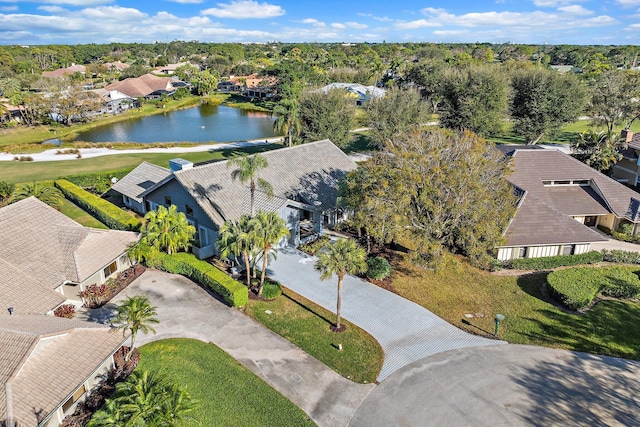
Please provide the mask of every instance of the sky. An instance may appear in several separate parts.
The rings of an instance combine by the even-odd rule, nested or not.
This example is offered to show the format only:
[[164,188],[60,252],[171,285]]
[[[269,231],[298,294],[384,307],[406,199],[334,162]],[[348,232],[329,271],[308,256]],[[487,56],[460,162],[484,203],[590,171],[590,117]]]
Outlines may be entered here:
[[151,43],[178,40],[194,40],[205,42],[468,42],[551,44],[640,44],[640,0],[464,0],[430,1],[399,0],[395,1],[365,0],[318,1],[297,0],[0,0],[0,45],[65,44],[127,42]]

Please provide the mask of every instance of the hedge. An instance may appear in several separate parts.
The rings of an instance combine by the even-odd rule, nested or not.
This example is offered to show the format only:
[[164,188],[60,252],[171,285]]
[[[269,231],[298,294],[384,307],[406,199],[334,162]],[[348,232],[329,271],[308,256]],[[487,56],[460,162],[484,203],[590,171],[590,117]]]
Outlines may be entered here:
[[181,252],[170,255],[159,253],[154,261],[158,261],[156,267],[166,272],[183,275],[193,280],[210,289],[223,298],[225,302],[234,307],[241,307],[247,304],[248,298],[248,291],[247,287],[227,275],[208,262],[198,259],[190,253]]
[[118,230],[127,230],[138,231],[141,225],[141,221],[127,213],[115,205],[104,199],[85,190],[66,180],[62,179],[54,182],[55,187],[61,190],[65,197],[96,217],[99,220],[110,228]]
[[366,276],[371,279],[380,280],[387,278],[391,272],[391,268],[389,262],[385,258],[378,256],[374,257],[367,258],[367,269]]
[[106,180],[110,183],[112,178],[120,179],[129,173],[132,169],[128,168],[129,169],[121,169],[104,172],[96,172],[64,176],[64,179],[80,187],[86,188],[89,187],[93,187],[97,184]]
[[595,264],[603,261],[603,253],[596,251],[591,251],[583,254],[571,255],[561,255],[548,257],[534,258],[522,258],[509,260],[505,262],[505,267],[518,270],[545,270],[565,266],[569,266],[587,264]]
[[640,295],[640,278],[628,268],[614,266],[597,268],[581,267],[556,271],[548,275],[547,280],[551,294],[571,309],[581,309],[588,306],[599,293],[608,296],[619,298],[632,298]]
[[608,250],[604,249],[602,250],[604,261],[615,263],[636,264],[640,264],[640,253],[631,251],[615,250]]

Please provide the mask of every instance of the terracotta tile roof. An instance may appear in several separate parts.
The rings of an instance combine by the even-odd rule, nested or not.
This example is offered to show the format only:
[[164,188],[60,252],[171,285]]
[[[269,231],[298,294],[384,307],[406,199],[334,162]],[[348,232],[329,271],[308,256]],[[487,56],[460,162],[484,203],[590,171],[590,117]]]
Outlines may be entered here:
[[72,64],[74,65],[65,68],[61,68],[51,71],[44,71],[42,74],[43,77],[62,77],[66,75],[70,75],[79,72],[84,74],[86,70],[86,66],[76,64]]
[[134,200],[139,203],[143,203],[142,195],[153,187],[159,182],[171,175],[170,170],[148,162],[143,162],[128,174],[113,185],[112,189]]
[[172,92],[174,89],[172,85],[173,79],[169,77],[159,77],[152,74],[146,74],[137,78],[128,78],[122,81],[112,83],[104,88],[109,91],[116,90],[133,98],[145,97],[154,92],[162,90],[165,91]]
[[[338,181],[349,171],[358,167],[354,162],[329,140],[323,140],[271,151],[260,154],[268,161],[268,167],[260,172],[260,178],[264,179],[273,186],[274,198],[270,199],[260,192],[255,193],[257,209],[263,206],[272,208],[285,205],[287,198],[314,206],[322,210],[334,208],[338,193]],[[233,168],[227,167],[227,161],[222,161],[175,172],[174,176],[216,224],[221,225],[228,219],[235,219],[248,212],[249,206],[247,199],[249,192],[248,188],[237,180],[232,179]]]
[[[31,426],[37,424],[60,405],[106,360],[121,346],[125,338],[120,332],[110,332],[110,328],[103,325],[71,319],[65,319],[42,315],[14,315],[2,319],[0,323],[0,346],[3,350],[0,359],[0,385],[11,384],[14,418],[18,425]],[[7,419],[7,395],[3,391],[0,395],[0,419]]]

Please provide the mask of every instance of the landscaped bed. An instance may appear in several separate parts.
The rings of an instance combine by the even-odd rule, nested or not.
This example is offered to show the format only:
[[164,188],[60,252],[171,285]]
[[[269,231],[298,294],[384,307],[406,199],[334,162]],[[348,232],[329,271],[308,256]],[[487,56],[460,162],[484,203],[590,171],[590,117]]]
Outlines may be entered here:
[[296,426],[315,425],[302,410],[230,356],[215,345],[189,339],[167,339],[153,342],[140,347],[141,360],[137,369],[165,375],[177,383],[186,387],[191,396],[199,401],[192,415],[194,419],[191,425],[202,426]]

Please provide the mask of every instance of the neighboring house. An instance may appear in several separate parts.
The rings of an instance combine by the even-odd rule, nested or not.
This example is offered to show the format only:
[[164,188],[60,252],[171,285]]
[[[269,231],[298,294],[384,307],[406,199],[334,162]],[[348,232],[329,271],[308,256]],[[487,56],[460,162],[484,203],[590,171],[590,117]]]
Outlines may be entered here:
[[42,74],[43,77],[63,77],[66,75],[71,75],[77,72],[82,73],[80,74],[85,75],[86,67],[82,65],[73,64],[69,67],[61,68],[51,71],[44,71]]
[[370,100],[376,98],[381,98],[385,96],[387,90],[373,86],[366,86],[355,83],[332,83],[319,89],[321,91],[325,94],[332,90],[338,89],[345,90],[348,94],[354,98],[356,105],[361,106],[365,105]]
[[123,63],[119,61],[114,61],[116,62],[111,62],[105,63],[103,64],[108,71],[111,72],[121,72],[129,68],[130,66],[129,64]]
[[578,67],[570,65],[550,65],[550,68],[557,71],[562,74],[570,72],[577,74],[582,73],[582,69]]
[[129,96],[116,90],[109,91],[105,89],[95,89],[91,91],[95,93],[103,100],[104,107],[100,113],[107,114],[118,114],[130,109],[140,107],[140,102],[136,99]]
[[615,164],[612,168],[613,177],[620,182],[626,183],[635,187],[637,187],[640,182],[640,134],[635,134],[629,130],[622,130],[621,137],[627,145],[626,149],[620,151],[623,157],[622,159]]
[[146,74],[137,78],[130,78],[110,84],[104,88],[108,91],[117,91],[131,98],[145,98],[149,100],[155,99],[159,99],[164,95],[170,96],[174,94],[179,84],[177,81],[169,77],[159,77],[152,74]]
[[279,80],[272,76],[258,76],[256,73],[248,76],[237,76],[232,78],[231,81],[241,86],[240,92],[244,96],[252,98],[272,98],[276,96],[276,90],[275,86]]
[[9,314],[4,307],[0,312],[0,346],[2,353],[0,360],[0,425],[10,427],[37,426],[58,427],[65,416],[73,413],[78,403],[83,401],[114,365],[113,355],[129,337],[120,333],[112,333],[110,327],[95,323],[36,314]]
[[149,201],[145,201],[143,197],[149,190],[154,188],[161,182],[171,176],[171,170],[147,162],[143,162],[132,171],[112,186],[112,189],[122,195],[124,205],[142,215],[146,214],[148,211],[152,210]]
[[218,82],[217,89],[219,92],[232,93],[236,93],[242,91],[243,87],[241,83],[230,80],[229,80]]
[[188,65],[192,67],[194,67],[200,70],[200,66],[193,64],[189,62],[179,62],[181,63],[169,64],[163,67],[157,67],[155,71],[155,73],[166,75],[171,75],[175,73],[178,68],[184,66]]
[[12,307],[15,314],[48,314],[64,303],[79,305],[83,302],[78,294],[92,284],[101,284],[118,272],[129,267],[131,263],[125,253],[129,244],[137,241],[137,233],[123,231],[94,229],[82,226],[34,197],[30,197],[0,209],[0,287],[0,311]]
[[609,229],[617,229],[622,222],[633,223],[633,233],[640,231],[640,194],[630,189],[572,157],[556,150],[519,146],[498,146],[504,153],[512,158],[513,173],[506,178],[514,185],[519,198],[517,210],[505,233],[506,244],[498,249],[498,259],[503,260],[526,257],[538,257],[589,252],[591,242],[607,240],[593,229],[599,226]]
[[[215,243],[219,227],[227,220],[233,220],[250,211],[250,192],[248,186],[232,178],[233,167],[228,167],[226,161],[197,165],[182,159],[170,160],[170,170],[164,169],[165,177],[150,164],[143,164],[119,181],[113,188],[131,200],[135,197],[137,206],[144,205],[144,210],[173,205],[186,214],[188,220],[196,227],[198,243],[193,249],[195,254],[202,259],[212,256],[216,253]],[[256,190],[256,210],[276,211],[285,220],[290,231],[289,244],[293,246],[322,232],[324,227],[334,225],[345,217],[343,213],[337,206],[338,183],[345,174],[358,166],[328,139],[296,146],[271,151],[260,154],[267,159],[268,167],[260,172],[259,176],[273,186],[274,196],[270,198],[263,192]],[[153,182],[157,183],[145,189],[146,185]]]

